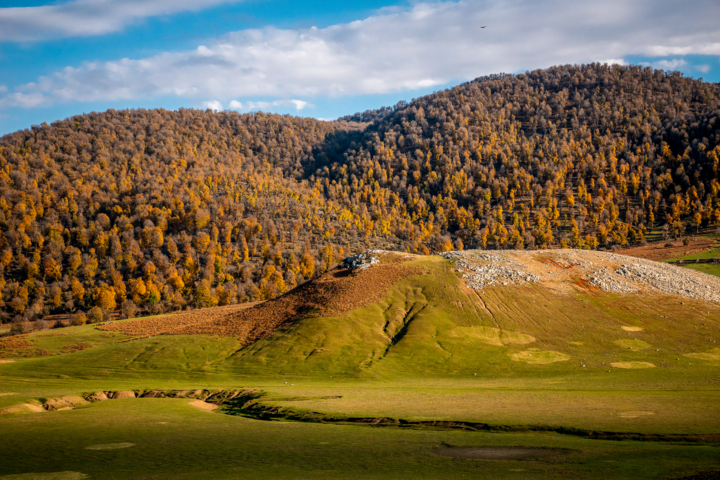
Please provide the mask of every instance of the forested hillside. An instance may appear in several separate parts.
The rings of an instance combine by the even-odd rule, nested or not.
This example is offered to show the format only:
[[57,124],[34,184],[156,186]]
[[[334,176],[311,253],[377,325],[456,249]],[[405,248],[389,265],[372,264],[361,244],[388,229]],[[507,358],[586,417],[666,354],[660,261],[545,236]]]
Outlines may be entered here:
[[720,86],[646,68],[592,65],[486,77],[406,103],[329,122],[275,115],[201,111],[129,110],[84,115],[8,135],[0,139],[0,282],[3,322],[13,322],[16,332],[33,328],[28,322],[55,313],[90,312],[90,320],[100,321],[103,311],[121,310],[124,316],[272,298],[336,264],[345,255],[370,246],[424,253],[466,248],[607,247],[641,242],[649,229],[663,227],[670,236],[720,223]]

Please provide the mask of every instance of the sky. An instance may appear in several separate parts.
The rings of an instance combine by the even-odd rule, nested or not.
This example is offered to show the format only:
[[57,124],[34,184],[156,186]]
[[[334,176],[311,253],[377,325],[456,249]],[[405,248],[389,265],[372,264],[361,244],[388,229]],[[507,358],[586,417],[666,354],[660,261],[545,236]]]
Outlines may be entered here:
[[497,73],[518,73],[554,65],[598,62],[644,65],[720,83],[720,3],[716,0],[693,0],[689,9],[687,0],[472,0],[450,1],[364,0],[349,2],[322,0],[72,0],[60,2],[0,0],[0,135],[88,112],[130,108],[194,108],[245,112],[262,111],[328,119],[407,101],[481,76]]

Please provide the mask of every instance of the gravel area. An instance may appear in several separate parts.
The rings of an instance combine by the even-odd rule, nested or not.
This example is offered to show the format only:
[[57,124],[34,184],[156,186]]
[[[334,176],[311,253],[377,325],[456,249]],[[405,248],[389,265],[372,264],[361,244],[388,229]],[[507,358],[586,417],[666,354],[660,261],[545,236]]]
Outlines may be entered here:
[[720,303],[720,278],[700,272],[668,264],[608,252],[562,249],[558,250],[524,251],[481,251],[475,250],[446,252],[440,255],[453,262],[465,283],[472,288],[478,290],[486,287],[529,284],[541,284],[566,289],[583,282],[607,292],[629,294],[647,290]]

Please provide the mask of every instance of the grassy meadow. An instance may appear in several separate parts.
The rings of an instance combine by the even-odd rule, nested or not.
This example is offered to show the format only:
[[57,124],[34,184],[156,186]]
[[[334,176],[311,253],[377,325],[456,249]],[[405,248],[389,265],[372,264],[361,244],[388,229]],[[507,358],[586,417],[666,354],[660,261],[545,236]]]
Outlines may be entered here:
[[[652,435],[720,435],[720,306],[666,295],[640,297],[577,289],[560,292],[540,286],[489,288],[478,294],[464,287],[449,263],[438,257],[423,257],[411,262],[429,272],[396,282],[383,300],[337,317],[307,318],[247,347],[230,337],[164,335],[134,340],[122,333],[101,331],[91,325],[31,334],[23,338],[31,346],[3,351],[0,362],[0,421],[0,479],[43,478],[42,472],[76,472],[75,478],[198,478],[241,478],[586,478],[673,478],[703,470],[720,469],[717,441],[614,441],[532,431],[537,426]],[[261,403],[295,413],[316,412],[340,418],[383,417],[413,421],[459,421],[484,423],[514,430],[506,433],[265,421],[206,411],[189,405],[189,399],[137,399],[104,401],[65,411],[30,413],[17,405],[40,405],[45,398],[113,390],[172,390],[251,388],[262,392]],[[553,450],[553,455],[512,460],[453,458],[437,454],[442,446],[540,447]]]

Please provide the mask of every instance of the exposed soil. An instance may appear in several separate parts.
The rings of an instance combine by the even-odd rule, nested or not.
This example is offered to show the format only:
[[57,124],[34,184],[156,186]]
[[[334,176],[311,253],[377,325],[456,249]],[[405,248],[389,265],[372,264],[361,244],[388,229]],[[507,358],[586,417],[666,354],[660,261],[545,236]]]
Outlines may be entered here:
[[652,243],[645,246],[629,248],[619,251],[624,255],[651,260],[659,261],[684,256],[702,253],[712,250],[716,243],[715,241],[705,238],[696,238],[689,238],[689,245],[683,245],[683,241],[673,241],[671,247],[665,247],[666,241]]
[[0,409],[0,415],[16,414],[20,414],[35,413],[45,412],[45,409],[39,405],[34,404],[30,403],[23,403],[1,408]]
[[434,453],[438,455],[456,458],[473,459],[498,460],[516,460],[531,459],[560,455],[568,452],[558,449],[533,448],[523,447],[441,447],[434,450]]
[[33,404],[27,403],[23,404],[23,406],[31,411],[36,413],[43,412],[44,410],[41,406]]
[[136,393],[133,391],[118,391],[116,392],[111,392],[111,394],[107,397],[114,399],[121,399],[136,398]]
[[43,405],[43,408],[48,411],[71,409],[77,406],[84,405],[88,403],[84,398],[77,396],[66,396],[60,397],[46,399]]
[[138,337],[156,335],[190,335],[201,334],[237,337],[246,345],[266,337],[279,328],[287,326],[298,319],[310,317],[332,317],[380,300],[394,283],[407,276],[424,273],[421,269],[399,265],[404,257],[400,255],[384,254],[381,261],[385,262],[363,270],[336,269],[298,287],[278,298],[244,308],[240,307],[231,313],[217,314],[202,311],[189,315],[143,319],[130,322],[121,322],[97,327],[102,330],[120,331]]
[[210,411],[214,411],[218,409],[219,409],[218,405],[211,403],[205,402],[200,400],[197,400],[190,402],[189,405],[205,410]]

